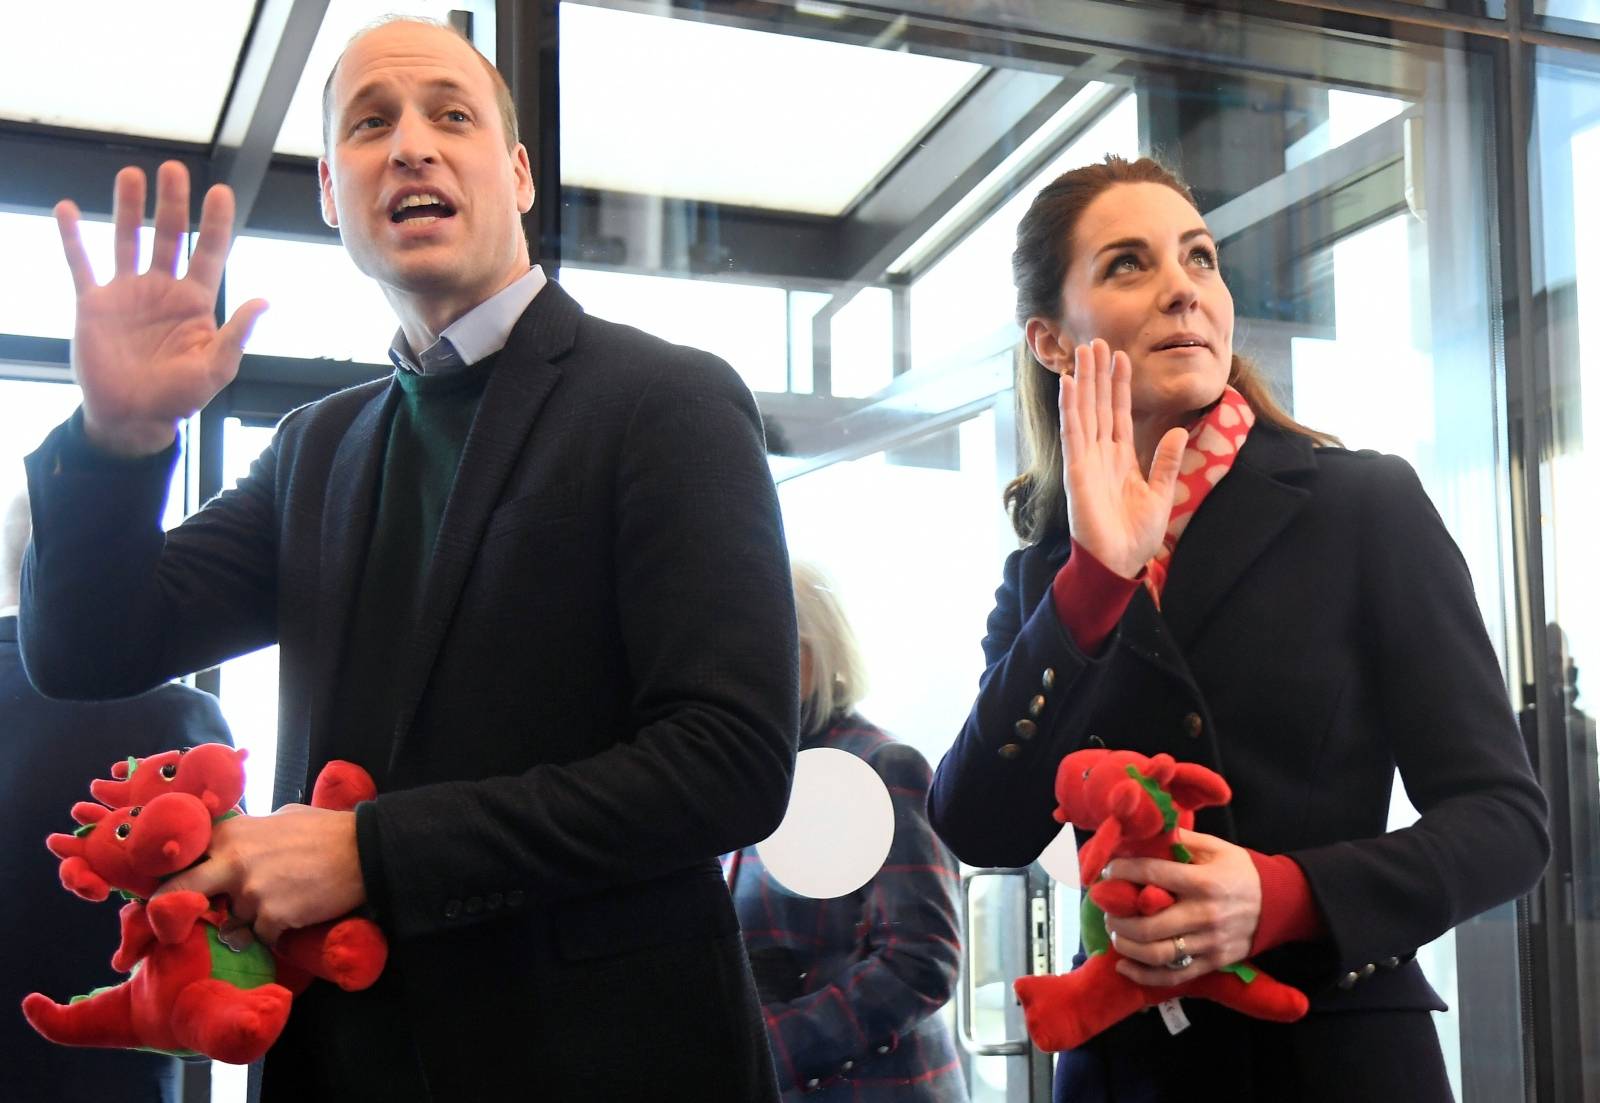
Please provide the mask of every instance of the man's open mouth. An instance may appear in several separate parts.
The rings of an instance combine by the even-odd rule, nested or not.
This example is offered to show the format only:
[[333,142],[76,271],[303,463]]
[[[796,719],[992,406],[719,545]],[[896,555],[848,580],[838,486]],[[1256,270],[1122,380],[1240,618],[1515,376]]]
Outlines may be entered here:
[[399,201],[391,212],[391,222],[398,223],[423,218],[441,218],[453,216],[456,212],[454,208],[432,192],[407,196]]

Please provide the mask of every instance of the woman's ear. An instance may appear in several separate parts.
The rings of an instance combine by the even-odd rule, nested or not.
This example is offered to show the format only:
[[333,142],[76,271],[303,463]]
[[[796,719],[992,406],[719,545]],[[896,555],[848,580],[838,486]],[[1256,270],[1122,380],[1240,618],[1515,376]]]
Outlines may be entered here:
[[1026,344],[1037,362],[1046,369],[1058,375],[1071,375],[1073,368],[1073,345],[1060,324],[1041,317],[1028,318],[1024,332]]

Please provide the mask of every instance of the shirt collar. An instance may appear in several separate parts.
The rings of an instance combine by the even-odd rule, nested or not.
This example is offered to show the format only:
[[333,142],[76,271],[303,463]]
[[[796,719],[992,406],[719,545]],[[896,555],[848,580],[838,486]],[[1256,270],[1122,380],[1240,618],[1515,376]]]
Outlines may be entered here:
[[516,322],[547,281],[541,267],[535,264],[528,272],[488,299],[474,307],[444,329],[434,343],[419,356],[414,357],[402,330],[397,330],[389,350],[390,358],[396,367],[421,375],[441,374],[472,365],[499,351],[505,345]]

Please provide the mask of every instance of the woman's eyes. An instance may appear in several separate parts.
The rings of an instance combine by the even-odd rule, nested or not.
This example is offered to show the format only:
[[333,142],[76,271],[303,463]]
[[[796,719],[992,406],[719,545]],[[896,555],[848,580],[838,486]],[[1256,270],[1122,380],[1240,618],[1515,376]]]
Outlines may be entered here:
[[[1115,257],[1108,266],[1106,273],[1108,277],[1144,270],[1145,265],[1143,259],[1135,253],[1127,253]],[[1205,269],[1216,269],[1218,265],[1216,253],[1210,248],[1205,246],[1197,246],[1187,254],[1187,262]]]

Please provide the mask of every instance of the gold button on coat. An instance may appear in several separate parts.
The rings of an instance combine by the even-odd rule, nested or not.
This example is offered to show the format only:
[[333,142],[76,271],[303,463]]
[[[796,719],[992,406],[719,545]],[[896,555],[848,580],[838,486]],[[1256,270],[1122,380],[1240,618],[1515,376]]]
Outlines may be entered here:
[[1045,668],[1042,675],[1041,684],[1046,691],[1053,689],[1056,679],[1056,672],[1051,668]]
[[999,748],[998,752],[1001,757],[1008,760],[1016,758],[1020,753],[1022,749],[1019,743],[1007,743]]
[[1044,695],[1040,694],[1032,698],[1028,707],[1029,717],[1037,719],[1042,713],[1046,704],[1046,699]]
[[1197,712],[1190,712],[1184,716],[1182,723],[1184,732],[1191,739],[1197,738],[1203,733],[1203,719]]
[[1027,719],[1023,719],[1016,722],[1014,728],[1016,735],[1020,740],[1027,741],[1032,739],[1037,734],[1037,725],[1031,720]]

